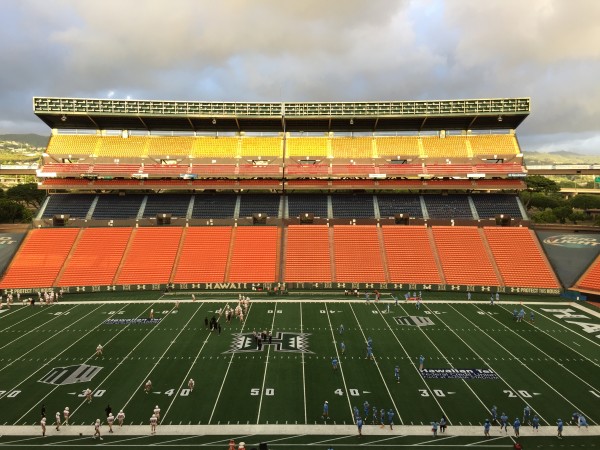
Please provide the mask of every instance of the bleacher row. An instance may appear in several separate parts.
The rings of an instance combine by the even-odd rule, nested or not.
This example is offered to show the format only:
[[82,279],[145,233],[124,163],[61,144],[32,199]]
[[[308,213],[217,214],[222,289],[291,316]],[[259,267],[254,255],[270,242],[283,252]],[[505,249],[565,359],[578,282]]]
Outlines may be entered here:
[[583,292],[587,293],[600,294],[600,254],[582,276],[575,285],[575,288]]
[[403,213],[415,218],[435,219],[458,218],[473,219],[492,218],[499,214],[507,214],[515,218],[525,219],[524,212],[517,196],[508,194],[451,194],[447,195],[429,194],[368,194],[364,193],[346,194],[339,193],[325,194],[267,194],[203,193],[196,194],[51,194],[42,210],[42,218],[50,218],[58,214],[69,214],[72,218],[91,219],[124,219],[154,217],[160,213],[170,214],[174,217],[193,219],[219,219],[251,217],[255,213],[262,213],[275,218],[294,218],[306,213],[311,213],[320,218],[386,218]]
[[41,228],[30,231],[0,283],[0,288],[187,283],[254,282],[362,282],[422,283],[479,286],[507,286],[559,288],[559,284],[533,232],[522,227],[435,227],[356,225],[290,225],[286,227],[263,226],[257,227],[246,226],[115,228]]
[[516,137],[512,134],[497,134],[446,136],[419,136],[315,137],[308,136],[292,137],[288,135],[258,137],[240,136],[127,136],[79,135],[55,134],[50,139],[46,154],[62,157],[81,155],[85,157],[134,158],[154,157],[159,158],[182,156],[182,157],[224,159],[261,156],[267,158],[281,158],[285,156],[292,158],[319,158],[368,159],[384,157],[437,158],[446,159],[450,158],[465,159],[481,156],[501,155],[514,156],[520,153]]

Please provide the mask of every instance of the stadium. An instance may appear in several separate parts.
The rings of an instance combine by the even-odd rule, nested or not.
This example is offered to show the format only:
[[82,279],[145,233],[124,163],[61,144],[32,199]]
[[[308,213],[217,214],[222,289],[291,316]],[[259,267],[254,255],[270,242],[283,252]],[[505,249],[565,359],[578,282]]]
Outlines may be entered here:
[[[37,182],[48,195],[28,230],[19,233],[3,230],[0,326],[4,366],[0,368],[1,446],[92,445],[93,421],[102,416],[104,443],[116,447],[145,445],[226,448],[230,439],[246,442],[246,448],[374,448],[471,446],[507,448],[555,443],[557,419],[565,420],[565,435],[588,447],[600,433],[598,374],[600,365],[600,313],[592,301],[600,299],[600,233],[592,227],[534,228],[519,197],[528,174],[516,130],[531,112],[530,98],[328,103],[239,103],[34,97],[32,110],[52,130]],[[109,436],[104,413],[107,406],[126,413],[125,426]],[[522,418],[521,434],[502,430],[490,409],[495,405],[511,422]],[[54,410],[60,411],[70,406],[70,423],[53,432]],[[48,440],[39,432],[40,408],[48,409]],[[157,435],[150,435],[149,417],[161,405]],[[431,435],[442,417],[449,423],[445,434]],[[574,413],[585,418],[590,427],[570,422]],[[486,419],[492,421],[491,438],[482,436]],[[537,431],[528,423],[535,415],[542,425]],[[357,432],[358,416],[364,422],[361,437]]]

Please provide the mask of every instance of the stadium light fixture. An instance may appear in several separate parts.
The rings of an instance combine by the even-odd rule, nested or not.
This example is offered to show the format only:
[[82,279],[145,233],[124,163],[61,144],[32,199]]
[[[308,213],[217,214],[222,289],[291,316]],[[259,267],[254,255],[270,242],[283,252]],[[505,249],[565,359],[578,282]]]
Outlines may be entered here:
[[216,125],[217,122],[215,118],[212,119],[212,124],[215,125]]
[[497,120],[499,121],[497,122],[502,122],[503,121],[503,117],[500,115],[499,115]]
[[350,119],[349,123],[351,124],[349,125],[353,125],[354,123],[353,119]]
[[65,122],[67,119],[66,115],[63,114],[60,119],[62,122]]

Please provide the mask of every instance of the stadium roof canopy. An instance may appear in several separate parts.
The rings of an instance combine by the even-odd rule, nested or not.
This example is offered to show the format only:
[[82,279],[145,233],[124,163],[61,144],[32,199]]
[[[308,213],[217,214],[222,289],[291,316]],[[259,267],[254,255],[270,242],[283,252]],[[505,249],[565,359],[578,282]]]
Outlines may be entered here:
[[302,131],[309,132],[327,131],[340,132],[416,131],[445,130],[484,130],[515,129],[530,113],[530,98],[516,98],[424,101],[301,103],[260,103],[130,100],[33,97],[34,113],[50,127],[56,129],[135,130],[186,132],[233,132],[237,131],[260,132]]

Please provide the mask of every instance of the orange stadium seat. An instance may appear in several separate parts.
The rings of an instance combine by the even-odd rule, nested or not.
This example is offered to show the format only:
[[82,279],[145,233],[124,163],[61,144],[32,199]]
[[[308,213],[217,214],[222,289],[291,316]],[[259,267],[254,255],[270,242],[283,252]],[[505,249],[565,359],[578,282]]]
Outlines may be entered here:
[[506,285],[513,286],[549,288],[561,288],[542,252],[541,248],[529,228],[507,227],[485,227],[484,231],[498,268]]
[[131,240],[126,251],[121,271],[115,284],[165,284],[169,282],[179,245],[182,229],[178,227],[141,228],[134,230]]
[[408,226],[387,226],[382,228],[383,232],[390,282],[409,283],[426,283],[441,284],[441,280],[427,231],[426,227]]
[[329,240],[329,227],[325,225],[289,225],[287,229],[285,266],[285,282],[305,282],[309,281],[322,282],[328,282],[332,280],[331,271],[330,251]]
[[214,227],[198,227],[188,228],[185,234],[182,249],[173,279],[174,283],[224,282],[231,237],[232,228],[228,226],[216,226]]
[[377,231],[377,227],[373,225],[335,225],[334,230],[334,238],[336,282],[385,282],[385,276]]
[[577,288],[585,290],[588,290],[600,293],[600,256],[599,256],[586,272],[576,284]]
[[279,243],[279,228],[271,226],[250,226],[248,227],[237,227],[235,235],[228,279],[229,282],[275,282],[277,278],[277,250]]
[[35,229],[30,231],[18,252],[13,259],[0,285],[1,288],[44,287],[52,287],[56,278],[70,251],[80,230],[75,228],[48,228],[46,229]]
[[70,258],[66,261],[64,270],[61,276],[57,279],[56,284],[62,286],[111,285],[123,257],[124,252],[131,235],[131,228],[86,228],[83,232]]
[[458,226],[434,226],[432,229],[446,282],[450,284],[499,286],[500,282],[497,277],[480,235],[476,227]]

